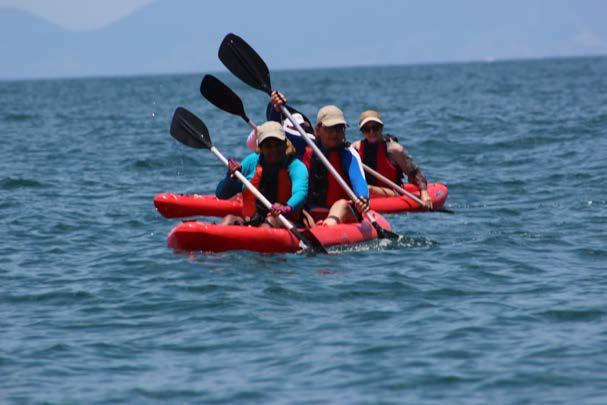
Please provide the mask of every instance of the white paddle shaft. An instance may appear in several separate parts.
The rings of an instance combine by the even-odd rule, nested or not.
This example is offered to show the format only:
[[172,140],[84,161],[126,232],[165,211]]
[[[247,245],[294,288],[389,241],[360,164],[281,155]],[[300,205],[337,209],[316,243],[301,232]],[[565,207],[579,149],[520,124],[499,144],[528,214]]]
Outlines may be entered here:
[[[307,143],[317,155],[325,166],[348,195],[352,201],[357,201],[358,198],[332,165],[312,140],[308,137],[303,129],[295,119],[284,105],[281,105],[281,111],[290,121]],[[368,212],[363,213],[372,223],[376,224],[375,218]]]
[[372,175],[381,181],[395,190],[396,192],[406,196],[412,199],[423,207],[423,201],[413,194],[405,190],[392,181],[371,168],[363,163],[363,167],[366,172]]
[[[261,193],[259,191],[241,172],[237,170],[234,173],[237,178],[253,193],[258,200],[260,200],[265,207],[270,210],[272,209],[272,203]],[[229,163],[227,159],[219,152],[215,146],[211,146],[210,151],[217,157],[229,168]],[[286,228],[290,230],[294,228],[293,224],[288,221],[281,213],[278,218]]]

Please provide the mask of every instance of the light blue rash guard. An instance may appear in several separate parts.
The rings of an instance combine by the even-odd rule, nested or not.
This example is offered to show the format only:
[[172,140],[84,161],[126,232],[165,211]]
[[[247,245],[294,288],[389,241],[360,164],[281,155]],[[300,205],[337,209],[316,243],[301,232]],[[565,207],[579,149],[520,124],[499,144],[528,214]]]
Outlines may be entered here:
[[[291,182],[291,196],[287,202],[294,212],[302,208],[306,201],[308,190],[308,172],[306,167],[299,159],[292,159],[287,168]],[[227,176],[218,183],[216,190],[216,196],[220,199],[228,199],[243,191],[245,187],[237,178],[231,178]],[[255,174],[256,168],[260,163],[261,157],[259,153],[252,153],[241,162],[242,166],[242,174],[250,181]]]

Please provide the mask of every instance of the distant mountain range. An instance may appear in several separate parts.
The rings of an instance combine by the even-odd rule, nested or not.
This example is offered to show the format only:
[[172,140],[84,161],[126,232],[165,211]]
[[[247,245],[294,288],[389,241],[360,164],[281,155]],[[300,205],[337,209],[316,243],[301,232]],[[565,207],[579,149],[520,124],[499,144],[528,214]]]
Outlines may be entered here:
[[[0,79],[95,76],[212,71],[222,69],[216,55],[221,40],[227,32],[236,32],[254,46],[273,69],[504,59],[555,56],[570,56],[607,53],[607,13],[594,13],[587,7],[569,11],[573,2],[564,0],[549,2],[528,1],[490,2],[475,0],[456,2],[379,0],[362,4],[310,0],[299,2],[280,2],[231,0],[210,3],[193,0],[160,0],[113,24],[92,32],[69,32],[30,14],[0,7]],[[581,4],[595,4],[595,9],[600,7],[601,1],[589,1]]]

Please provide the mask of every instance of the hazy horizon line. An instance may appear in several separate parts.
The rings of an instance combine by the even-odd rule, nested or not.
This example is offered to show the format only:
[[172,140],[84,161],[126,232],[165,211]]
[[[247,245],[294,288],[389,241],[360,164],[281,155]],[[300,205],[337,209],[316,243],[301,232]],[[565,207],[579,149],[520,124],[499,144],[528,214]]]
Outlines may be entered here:
[[[324,66],[293,68],[280,68],[272,69],[273,72],[308,71],[319,70],[358,69],[367,68],[384,68],[397,67],[420,66],[428,66],[458,64],[494,64],[514,62],[536,61],[566,59],[585,59],[602,58],[607,57],[607,54],[590,54],[586,55],[556,55],[548,56],[526,57],[497,58],[489,60],[449,61],[436,61],[414,62],[379,64],[368,64],[336,66]],[[77,76],[43,76],[24,78],[20,78],[0,77],[0,82],[46,81],[63,80],[106,79],[122,79],[177,75],[178,76],[184,76],[200,74],[210,74],[227,73],[227,70],[205,70],[195,72],[189,71],[159,72],[125,73],[107,74],[96,74]]]

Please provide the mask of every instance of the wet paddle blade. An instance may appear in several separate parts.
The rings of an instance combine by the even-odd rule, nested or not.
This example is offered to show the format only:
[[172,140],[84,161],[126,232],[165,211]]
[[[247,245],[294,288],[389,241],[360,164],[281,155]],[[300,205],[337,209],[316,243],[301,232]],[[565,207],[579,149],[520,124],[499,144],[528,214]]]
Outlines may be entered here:
[[270,74],[267,66],[263,60],[250,45],[241,38],[233,33],[229,33],[223,40],[220,46],[218,54],[219,58],[222,62],[234,75],[247,84],[270,95],[272,90],[271,83]]
[[250,121],[246,115],[242,101],[228,86],[212,75],[205,75],[200,86],[200,91],[203,97],[220,109],[229,113],[242,117],[246,121]]
[[178,107],[173,116],[170,131],[171,136],[183,144],[190,147],[199,149],[204,148],[210,149],[212,145],[208,130],[204,123],[195,115],[183,107]]
[[296,231],[304,238],[299,237],[304,243],[316,253],[328,254],[328,251],[326,249],[317,238],[308,228],[300,232]]
[[371,222],[374,227],[375,228],[378,235],[378,239],[397,239],[401,236],[391,231],[385,229],[380,226],[377,222],[373,221]]
[[455,212],[449,209],[443,208],[439,208],[441,209],[432,209],[429,211],[434,212],[438,212],[450,214],[455,214]]

